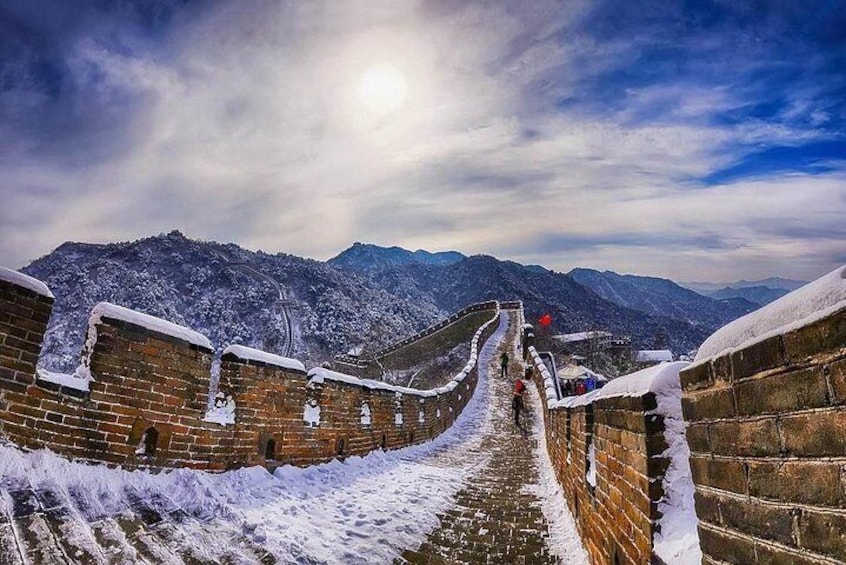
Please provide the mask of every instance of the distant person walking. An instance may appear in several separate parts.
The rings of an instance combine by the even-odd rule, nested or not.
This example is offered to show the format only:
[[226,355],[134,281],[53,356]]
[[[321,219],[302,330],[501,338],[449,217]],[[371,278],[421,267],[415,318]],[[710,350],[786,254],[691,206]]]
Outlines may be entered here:
[[519,377],[516,380],[512,402],[512,406],[514,413],[514,420],[517,427],[521,428],[520,419],[520,413],[523,408],[523,395],[526,389],[525,385]]
[[501,372],[500,375],[501,378],[506,378],[507,380],[508,374],[508,369],[509,357],[507,352],[503,351],[500,357]]

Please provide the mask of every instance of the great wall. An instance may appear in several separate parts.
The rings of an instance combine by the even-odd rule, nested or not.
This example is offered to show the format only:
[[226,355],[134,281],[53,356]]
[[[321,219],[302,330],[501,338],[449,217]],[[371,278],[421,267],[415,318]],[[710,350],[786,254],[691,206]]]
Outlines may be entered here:
[[[546,445],[555,473],[592,564],[672,563],[661,549],[662,528],[670,527],[671,482],[686,472],[695,487],[695,510],[703,564],[825,564],[846,562],[846,303],[836,302],[836,306],[731,346],[720,346],[720,331],[705,344],[696,362],[664,364],[613,380],[604,388],[584,396],[561,398],[533,343],[530,327],[520,335],[525,364],[540,394]],[[67,457],[133,468],[190,467],[218,472],[245,466],[310,465],[342,457],[427,442],[449,428],[474,394],[478,377],[478,347],[490,336],[502,309],[522,317],[520,302],[478,304],[380,353],[383,357],[409,347],[425,351],[431,338],[460,320],[487,318],[473,330],[471,353],[466,366],[444,387],[418,391],[321,369],[306,370],[299,362],[236,346],[223,350],[218,389],[210,389],[212,348],[188,329],[140,322],[145,319],[108,305],[95,309],[83,358],[92,377],[85,391],[40,378],[37,361],[53,299],[46,287],[21,275],[0,280],[0,435],[23,448],[47,447]],[[231,399],[235,409],[232,423],[207,421],[208,394]]]
[[312,464],[350,455],[363,455],[375,449],[391,449],[431,440],[451,425],[473,394],[477,380],[476,347],[488,337],[499,314],[499,303],[487,302],[471,312],[485,311],[488,321],[477,327],[467,365],[446,385],[434,390],[411,389],[316,368],[307,373],[301,363],[244,347],[229,347],[223,351],[216,395],[233,401],[235,422],[226,425],[206,420],[213,353],[208,340],[193,331],[104,303],[93,310],[83,359],[84,370],[92,375],[87,390],[55,383],[39,376],[37,362],[53,299],[49,293],[0,279],[0,361],[0,426],[3,436],[26,448],[48,447],[68,457],[133,467],[186,467],[211,470],[225,470],[247,465]]

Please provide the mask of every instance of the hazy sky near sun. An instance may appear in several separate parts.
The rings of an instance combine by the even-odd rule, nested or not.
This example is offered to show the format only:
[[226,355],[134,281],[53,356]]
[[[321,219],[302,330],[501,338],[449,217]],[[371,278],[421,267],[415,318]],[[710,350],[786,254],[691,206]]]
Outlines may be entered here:
[[371,0],[282,2],[0,0],[0,263],[17,268],[68,240],[103,242],[131,239],[179,229],[191,237],[236,242],[246,247],[328,259],[355,241],[486,254],[561,270],[582,266],[690,280],[728,280],[769,276],[816,277],[846,262],[846,9],[833,1],[561,1]]

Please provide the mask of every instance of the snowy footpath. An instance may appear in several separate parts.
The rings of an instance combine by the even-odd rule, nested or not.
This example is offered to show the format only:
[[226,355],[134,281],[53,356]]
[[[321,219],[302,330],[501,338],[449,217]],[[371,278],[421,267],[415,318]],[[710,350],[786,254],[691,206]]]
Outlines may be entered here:
[[514,424],[511,402],[515,374],[522,374],[523,368],[520,362],[518,324],[512,323],[507,336],[499,347],[506,349],[512,362],[509,367],[510,379],[499,376],[498,354],[491,364],[480,364],[486,374],[487,407],[480,422],[479,431],[482,438],[477,450],[484,462],[469,478],[466,484],[455,496],[455,503],[440,516],[440,524],[423,543],[407,549],[398,563],[454,564],[463,563],[561,563],[569,565],[588,565],[588,559],[556,479],[546,450],[539,398],[534,386],[528,386],[527,408],[519,428]]
[[[549,551],[544,542],[549,536],[538,497],[553,494],[547,480],[535,484],[538,435],[525,435],[508,428],[507,384],[488,377],[499,347],[514,345],[507,340],[508,316],[502,316],[499,326],[480,352],[477,392],[452,428],[433,441],[417,446],[303,468],[281,467],[273,475],[258,466],[220,474],[184,470],[153,473],[71,463],[45,450],[25,453],[9,445],[0,445],[0,563],[324,563],[329,564],[392,563],[408,548],[417,548],[434,532],[443,528],[442,518],[460,506],[457,498],[479,483],[496,484],[500,474],[505,483],[516,481],[521,505],[508,524],[529,520],[537,532],[527,538],[537,556],[561,555],[567,550]],[[564,523],[565,530],[551,536],[573,546],[572,522]],[[586,563],[575,549],[567,563]],[[561,503],[553,501],[546,509],[561,514]]]

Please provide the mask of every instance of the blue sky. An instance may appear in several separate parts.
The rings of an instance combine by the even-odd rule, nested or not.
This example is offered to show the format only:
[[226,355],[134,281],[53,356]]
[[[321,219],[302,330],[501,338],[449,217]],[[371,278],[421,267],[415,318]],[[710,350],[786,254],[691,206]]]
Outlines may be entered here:
[[132,239],[178,228],[193,237],[326,259],[355,241],[487,254],[564,271],[581,266],[689,280],[731,280],[772,276],[813,279],[846,261],[846,12],[836,1],[611,2],[575,1],[494,2],[386,0],[280,2],[0,0],[0,263],[18,268],[67,240],[102,242]]

